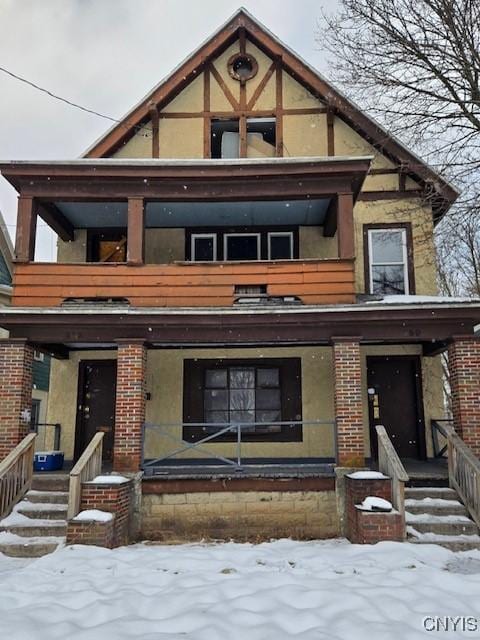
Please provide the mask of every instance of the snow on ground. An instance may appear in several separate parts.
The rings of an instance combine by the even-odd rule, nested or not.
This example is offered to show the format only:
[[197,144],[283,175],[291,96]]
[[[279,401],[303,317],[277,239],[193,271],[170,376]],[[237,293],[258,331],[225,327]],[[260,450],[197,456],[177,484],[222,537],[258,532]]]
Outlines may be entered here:
[[[343,540],[304,542],[281,540],[258,545],[229,543],[168,546],[138,545],[112,550],[82,546],[67,547],[30,563],[0,556],[0,637],[12,640],[180,640],[283,640],[289,638],[300,640],[424,640],[429,634],[424,630],[423,621],[426,616],[478,616],[478,596],[480,592],[480,552],[454,553],[434,545],[416,545],[384,542],[373,546],[352,545]],[[441,637],[476,637],[475,633],[458,631],[454,634],[443,632]]]

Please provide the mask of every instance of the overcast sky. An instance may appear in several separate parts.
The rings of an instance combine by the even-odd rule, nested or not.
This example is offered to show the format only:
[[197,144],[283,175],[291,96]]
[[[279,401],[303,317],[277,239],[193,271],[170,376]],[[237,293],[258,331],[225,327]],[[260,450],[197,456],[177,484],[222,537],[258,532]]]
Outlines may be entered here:
[[[72,101],[118,119],[240,7],[238,0],[0,0],[0,65]],[[0,72],[0,159],[71,159],[77,157],[111,125],[108,121],[67,106]],[[315,40],[315,30],[323,9],[334,11],[338,0],[244,0],[243,5],[281,39],[310,63],[322,71],[326,71],[326,61]],[[16,192],[0,177],[0,207],[13,237],[16,214]],[[54,259],[54,244],[40,228],[43,259]]]

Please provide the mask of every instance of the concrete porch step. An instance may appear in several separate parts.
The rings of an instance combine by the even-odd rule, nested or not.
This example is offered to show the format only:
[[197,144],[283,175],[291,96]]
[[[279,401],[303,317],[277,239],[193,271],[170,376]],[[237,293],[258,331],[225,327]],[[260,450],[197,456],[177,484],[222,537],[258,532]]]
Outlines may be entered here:
[[57,542],[47,542],[35,541],[37,542],[19,543],[0,543],[0,553],[10,557],[35,558],[41,557],[51,553],[57,549],[59,545]]
[[414,514],[445,515],[459,515],[468,517],[468,513],[465,507],[458,500],[448,500],[432,498],[426,498],[419,500],[409,498],[405,500],[405,507],[407,512]]
[[30,524],[14,524],[3,527],[2,530],[16,535],[22,537],[30,538],[33,537],[66,537],[67,525],[66,521],[60,520],[36,520],[32,519]]
[[44,503],[30,503],[27,499],[18,504],[17,512],[32,519],[51,520],[66,520],[67,516],[67,510],[68,506],[66,504]]
[[438,498],[448,500],[458,500],[457,493],[453,489],[446,487],[431,487],[428,486],[424,487],[409,487],[405,488],[405,499],[414,499],[418,500],[426,498]]
[[[463,538],[460,536],[445,536],[445,539],[429,539],[409,537],[407,542],[415,544],[435,544],[443,547],[455,552],[463,551],[480,550],[480,537],[476,536],[466,536]],[[473,539],[468,540],[469,537]]]
[[31,490],[26,494],[25,499],[32,503],[41,503],[64,504],[68,504],[68,492],[64,491],[47,491]]
[[32,489],[42,491],[59,491],[66,492],[69,488],[69,475],[62,473],[34,473],[32,480]]

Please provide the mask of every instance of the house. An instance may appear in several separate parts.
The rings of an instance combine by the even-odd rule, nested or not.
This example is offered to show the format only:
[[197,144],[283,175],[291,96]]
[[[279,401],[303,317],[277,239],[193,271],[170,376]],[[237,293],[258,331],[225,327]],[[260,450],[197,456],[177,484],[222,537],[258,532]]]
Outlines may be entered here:
[[[29,403],[30,365],[34,348],[52,356],[47,422],[61,424],[61,447],[69,460],[77,461],[97,432],[102,432],[104,467],[137,477],[142,533],[147,536],[174,539],[206,534],[214,537],[276,535],[330,536],[338,531],[335,490],[339,468],[362,468],[377,456],[376,425],[382,424],[401,459],[425,460],[432,457],[432,422],[444,417],[440,354],[449,349],[455,427],[477,456],[480,452],[479,384],[480,348],[473,329],[480,320],[480,301],[437,298],[433,231],[458,195],[451,185],[338,91],[247,12],[240,10],[76,161],[2,162],[0,170],[19,195],[12,306],[0,312],[0,323],[11,335],[1,346],[0,421],[4,430],[0,453],[5,455],[27,432],[21,409]],[[34,263],[35,225],[39,217],[58,235],[58,260],[54,263]]]
[[[10,301],[12,290],[11,286],[12,282],[12,274],[13,268],[12,266],[14,251],[6,225],[6,224],[0,211],[0,306],[2,307],[10,304]],[[0,336],[2,336],[2,330],[0,327]]]

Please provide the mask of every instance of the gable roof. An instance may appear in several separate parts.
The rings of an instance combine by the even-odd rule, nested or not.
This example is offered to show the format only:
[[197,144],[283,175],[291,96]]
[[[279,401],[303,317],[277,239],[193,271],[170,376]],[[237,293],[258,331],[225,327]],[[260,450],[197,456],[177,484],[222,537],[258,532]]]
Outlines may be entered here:
[[12,268],[14,252],[11,240],[5,222],[0,211],[0,285],[10,285],[12,276]]
[[329,107],[380,152],[402,167],[406,174],[419,181],[427,191],[436,218],[440,218],[459,195],[455,188],[426,163],[330,83],[326,78],[283,43],[245,9],[241,8],[206,41],[189,56],[123,117],[121,122],[113,126],[84,153],[82,157],[91,158],[103,158],[113,153],[134,134],[137,129],[149,120],[152,103],[161,109],[185,88],[204,68],[213,58],[218,56],[236,40],[242,32],[260,49],[273,58],[280,61],[286,71]]

